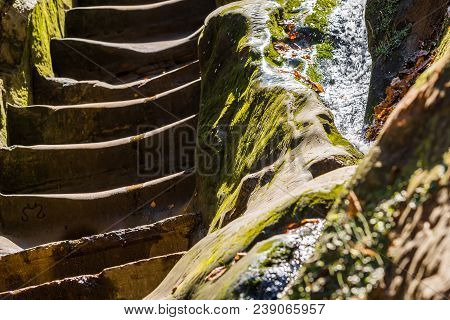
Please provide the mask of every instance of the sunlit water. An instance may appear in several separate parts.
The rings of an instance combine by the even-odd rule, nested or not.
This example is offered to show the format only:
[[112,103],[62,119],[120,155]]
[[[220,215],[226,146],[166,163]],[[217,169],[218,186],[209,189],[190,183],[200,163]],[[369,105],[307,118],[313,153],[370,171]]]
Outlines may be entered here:
[[341,0],[340,5],[330,14],[328,32],[334,40],[335,47],[332,59],[323,59],[318,65],[325,77],[324,83],[325,93],[321,94],[324,102],[333,111],[336,125],[340,132],[345,137],[363,152],[367,151],[368,145],[364,140],[364,117],[368,96],[371,68],[371,58],[368,50],[367,35],[364,19],[365,0]]
[[[315,245],[324,227],[324,220],[319,219],[317,223],[307,223],[299,228],[291,231],[287,234],[282,236],[283,248],[277,249],[276,254],[271,256],[265,267],[258,266],[250,267],[242,277],[240,282],[235,289],[239,294],[239,299],[266,300],[273,300],[279,298],[281,294],[285,291],[296,277],[299,269],[313,253]],[[267,256],[262,256],[261,259],[267,259]]]
[[[302,87],[301,83],[293,76],[294,67],[303,60],[305,66],[301,72],[304,76],[308,64],[317,63],[318,69],[325,77],[321,83],[326,91],[320,94],[322,100],[332,111],[335,118],[335,123],[341,134],[363,152],[367,152],[369,146],[364,137],[364,117],[370,80],[371,66],[371,58],[368,50],[367,33],[364,18],[364,9],[366,0],[340,0],[339,4],[328,17],[328,28],[325,35],[334,43],[333,59],[317,59],[314,45],[307,43],[302,36],[289,44],[289,49],[280,53],[285,60],[284,66],[274,68],[263,59],[262,74],[262,80],[269,84],[281,85],[289,89]],[[304,0],[298,9],[299,19],[284,22],[296,24],[299,30],[305,27],[303,20],[312,13],[316,0]],[[267,28],[253,30],[254,37],[250,41],[263,52],[264,48],[270,43],[270,34]],[[269,1],[260,7],[258,11],[252,13],[252,17],[262,22],[267,22],[267,16],[264,12],[266,8],[276,4]],[[302,58],[308,56],[307,60]]]

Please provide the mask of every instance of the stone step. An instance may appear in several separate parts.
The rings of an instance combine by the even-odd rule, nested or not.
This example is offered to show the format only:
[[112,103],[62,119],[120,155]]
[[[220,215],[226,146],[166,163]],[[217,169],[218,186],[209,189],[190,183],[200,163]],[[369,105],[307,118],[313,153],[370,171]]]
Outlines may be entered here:
[[0,192],[5,194],[26,193],[87,193],[117,188],[140,183],[193,168],[194,162],[196,115],[194,115],[161,128],[130,137],[104,142],[84,144],[18,146],[0,148]]
[[106,102],[126,100],[148,97],[164,92],[185,84],[199,78],[200,74],[198,59],[185,64],[176,66],[160,74],[142,75],[132,75],[131,81],[123,84],[113,85],[104,82],[96,81],[78,81],[67,78],[41,78],[35,77],[33,84],[34,103],[44,105],[66,105],[86,103]]
[[201,27],[205,18],[214,9],[215,4],[214,0],[170,0],[151,4],[132,6],[123,5],[117,6],[85,7],[78,7],[67,11],[65,20],[66,30],[66,36],[70,38],[82,38],[102,41],[121,42],[142,42],[159,41],[169,38],[181,38]]
[[117,5],[115,6],[124,5],[142,5],[149,4],[166,1],[167,0],[77,0],[77,6],[79,7],[96,6],[108,6]]
[[143,43],[114,43],[74,38],[52,39],[50,44],[53,68],[56,76],[70,78],[77,80],[96,80],[114,84],[125,84],[131,75],[144,75],[162,73],[184,63],[198,59],[197,42],[200,30],[188,37],[180,39]]
[[93,275],[85,275],[57,280],[45,283],[41,285],[28,287],[18,290],[0,293],[0,299],[8,299],[13,300],[24,299],[41,300],[39,299],[62,300],[73,300],[126,299],[142,299],[156,288],[182,256],[185,252],[183,252],[142,260],[119,266],[105,269],[101,273]]
[[8,144],[13,145],[60,144],[70,144],[96,142],[101,142],[134,135],[140,132],[158,128],[169,124],[177,120],[197,113],[200,100],[200,79],[152,97],[123,101],[63,106],[30,106],[26,108],[9,106],[7,110],[7,120]]
[[[194,192],[195,178],[192,172],[182,172],[166,177],[146,182],[142,184],[94,193],[68,194],[36,194],[0,195],[1,218],[0,235],[16,247],[27,248],[51,242],[74,239],[115,230],[129,228],[154,223],[160,220],[181,214],[185,209]],[[15,248],[11,246],[4,246],[3,251]]]
[[76,240],[57,242],[29,249],[13,254],[0,257],[0,292],[4,292],[41,284],[70,277],[100,273],[104,269],[132,262],[188,250],[190,243],[190,234],[197,224],[197,216],[193,214],[187,214],[163,220],[154,224],[116,231],[97,235]]

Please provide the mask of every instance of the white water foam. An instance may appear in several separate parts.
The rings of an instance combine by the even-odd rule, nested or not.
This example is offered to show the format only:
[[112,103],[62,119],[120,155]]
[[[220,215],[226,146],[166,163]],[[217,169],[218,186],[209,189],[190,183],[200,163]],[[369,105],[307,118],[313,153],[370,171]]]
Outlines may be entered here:
[[364,117],[368,95],[372,61],[368,50],[367,33],[364,18],[365,0],[340,0],[339,4],[329,16],[329,23],[328,32],[335,41],[335,46],[332,59],[323,59],[319,64],[319,69],[326,75],[324,85],[325,91],[321,96],[324,102],[333,112],[336,125],[341,134],[363,152],[367,152],[369,145],[364,139]]

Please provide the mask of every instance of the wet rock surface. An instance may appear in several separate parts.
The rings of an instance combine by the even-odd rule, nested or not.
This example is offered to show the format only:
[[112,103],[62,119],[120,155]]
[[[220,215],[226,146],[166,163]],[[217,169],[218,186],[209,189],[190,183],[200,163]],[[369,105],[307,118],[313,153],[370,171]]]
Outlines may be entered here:
[[[178,0],[77,0],[78,7],[64,12],[74,4],[67,0],[2,1],[1,52],[1,143],[9,146],[0,148],[0,298],[13,299],[309,299],[448,299],[449,164],[450,157],[448,20],[446,2],[387,0],[305,0],[248,1]],[[372,106],[383,99],[395,101],[383,119],[379,119],[373,147],[363,137]],[[172,146],[159,153],[156,142]],[[22,14],[23,19],[12,20],[15,14]],[[398,88],[406,78],[409,85]],[[206,17],[217,6],[224,5]]]

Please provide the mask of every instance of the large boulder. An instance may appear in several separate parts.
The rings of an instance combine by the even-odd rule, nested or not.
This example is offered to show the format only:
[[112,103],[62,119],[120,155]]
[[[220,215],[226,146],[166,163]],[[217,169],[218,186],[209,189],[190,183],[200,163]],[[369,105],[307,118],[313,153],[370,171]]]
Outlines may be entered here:
[[[302,184],[298,184],[288,192],[279,187],[278,192],[267,194],[262,193],[255,199],[258,203],[247,209],[243,215],[231,222],[221,229],[209,234],[194,246],[176,265],[158,288],[146,298],[151,299],[230,299],[243,297],[254,298],[276,298],[277,291],[271,291],[271,286],[252,280],[256,278],[255,273],[264,272],[268,265],[276,264],[279,259],[284,258],[284,262],[289,263],[289,259],[295,263],[295,253],[302,255],[302,250],[293,246],[289,248],[291,239],[305,237],[301,234],[289,233],[291,226],[301,224],[306,219],[320,219],[325,215],[339,194],[345,181],[349,179],[354,172],[355,167],[346,167],[328,173]],[[297,269],[293,269],[291,276],[295,276]],[[320,232],[320,222],[314,222],[319,225],[316,231]],[[314,246],[314,241],[310,241],[309,246]],[[284,285],[293,278],[287,278]],[[238,257],[246,255],[239,261]],[[280,291],[285,287],[280,285]],[[305,258],[310,257],[306,253]]]
[[[197,156],[197,194],[192,207],[196,212],[201,213],[205,224],[212,231],[219,229],[242,214],[252,193],[275,180],[289,190],[290,185],[307,181],[339,167],[355,164],[363,155],[339,134],[333,122],[333,115],[311,88],[285,80],[271,81],[274,71],[271,64],[271,38],[277,35],[287,37],[281,25],[284,18],[286,4],[269,1],[240,1],[221,7],[207,18],[206,25],[200,40],[200,60],[202,75],[202,94],[199,118]],[[296,183],[286,183],[286,179],[293,179]]]

